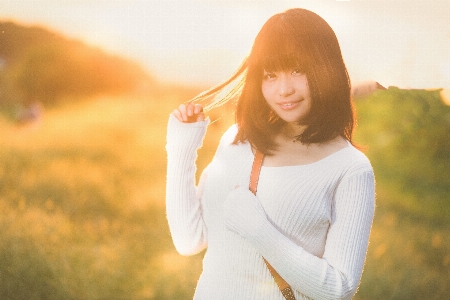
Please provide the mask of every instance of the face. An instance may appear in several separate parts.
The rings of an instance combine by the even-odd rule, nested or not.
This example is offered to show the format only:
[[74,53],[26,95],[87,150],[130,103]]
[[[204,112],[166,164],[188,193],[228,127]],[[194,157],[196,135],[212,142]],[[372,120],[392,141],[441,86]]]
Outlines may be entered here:
[[310,110],[311,106],[311,101],[307,78],[305,74],[296,69],[294,69],[287,71],[280,71],[272,72],[264,71],[262,83],[262,93],[268,104],[277,115],[283,120],[288,123],[297,123],[306,117]]

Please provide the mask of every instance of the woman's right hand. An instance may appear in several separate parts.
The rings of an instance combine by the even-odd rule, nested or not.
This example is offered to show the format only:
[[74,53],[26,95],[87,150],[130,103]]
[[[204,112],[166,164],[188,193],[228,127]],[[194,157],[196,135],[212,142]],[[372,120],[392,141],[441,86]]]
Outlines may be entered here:
[[202,105],[200,104],[189,103],[187,104],[182,104],[176,109],[172,112],[172,116],[173,115],[181,122],[190,123],[203,121],[205,118]]

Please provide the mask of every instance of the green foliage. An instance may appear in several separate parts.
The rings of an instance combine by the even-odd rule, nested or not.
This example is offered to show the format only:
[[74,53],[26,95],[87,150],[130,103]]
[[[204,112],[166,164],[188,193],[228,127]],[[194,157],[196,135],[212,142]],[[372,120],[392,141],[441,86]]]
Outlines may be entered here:
[[450,107],[443,104],[439,96],[439,91],[411,90],[403,90],[392,87],[385,91],[380,91],[356,102],[359,119],[359,125],[356,131],[356,140],[365,147],[374,168],[377,182],[377,207],[366,266],[357,299],[445,299],[449,293],[448,278],[450,278],[450,212]]
[[395,182],[403,193],[415,194],[421,203],[426,203],[426,207],[419,206],[417,214],[431,218],[436,222],[443,222],[447,220],[450,207],[450,147],[450,106],[446,106],[441,100],[438,91],[412,90],[401,90],[394,87],[384,92],[380,92],[361,100],[358,104],[359,121],[360,125],[357,131],[357,139],[363,144],[368,146],[368,153],[380,180],[387,182]]

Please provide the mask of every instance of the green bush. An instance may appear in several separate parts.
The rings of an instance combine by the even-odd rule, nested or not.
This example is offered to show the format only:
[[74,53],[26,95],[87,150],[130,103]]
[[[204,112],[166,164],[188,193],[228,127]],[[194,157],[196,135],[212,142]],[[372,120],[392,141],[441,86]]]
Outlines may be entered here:
[[356,140],[366,148],[366,153],[372,162],[376,176],[377,206],[366,265],[357,299],[445,299],[450,292],[448,282],[450,275],[450,213],[450,107],[443,104],[439,96],[439,91],[411,90],[403,90],[392,87],[387,90],[378,92],[356,102],[359,119],[359,125],[356,131]]
[[380,181],[388,183],[395,183],[402,192],[415,195],[420,202],[417,213],[422,217],[427,217],[442,222],[448,221],[448,212],[450,208],[450,148],[450,106],[445,105],[441,100],[438,91],[414,90],[403,90],[396,88],[390,88],[386,91],[380,92],[358,102],[359,127],[357,131],[357,139],[364,145],[368,146],[367,153],[370,157]]

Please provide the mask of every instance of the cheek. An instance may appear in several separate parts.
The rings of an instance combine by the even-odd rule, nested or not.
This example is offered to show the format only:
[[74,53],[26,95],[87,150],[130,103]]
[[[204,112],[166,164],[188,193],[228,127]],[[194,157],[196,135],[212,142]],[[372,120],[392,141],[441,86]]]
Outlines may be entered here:
[[268,97],[267,92],[264,88],[260,91],[262,91],[262,95],[265,101],[267,102],[267,95]]
[[264,98],[267,102],[270,102],[271,98],[273,98],[272,94],[273,94],[272,88],[267,84],[262,84],[261,91]]

